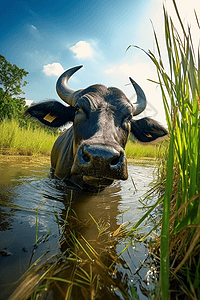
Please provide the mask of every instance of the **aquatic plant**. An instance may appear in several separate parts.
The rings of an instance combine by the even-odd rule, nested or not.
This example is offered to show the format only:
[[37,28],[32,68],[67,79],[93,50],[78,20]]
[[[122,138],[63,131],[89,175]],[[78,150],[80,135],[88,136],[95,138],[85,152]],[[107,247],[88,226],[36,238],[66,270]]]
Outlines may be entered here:
[[[136,293],[134,286],[132,285],[128,294],[128,286],[130,283],[128,278],[123,277],[119,269],[126,265],[125,261],[117,255],[115,247],[118,241],[124,238],[127,233],[127,227],[131,224],[121,225],[113,232],[110,231],[110,225],[94,218],[90,213],[89,219],[83,222],[78,219],[74,210],[69,207],[66,212],[65,220],[62,225],[58,220],[58,224],[61,233],[60,242],[61,254],[51,256],[48,260],[44,260],[45,253],[36,261],[30,267],[22,277],[18,286],[8,300],[42,299],[46,299],[55,293],[57,299],[120,299],[131,299],[129,295],[133,295],[133,299],[139,299]],[[90,241],[86,240],[81,230],[89,226],[96,226],[96,237]],[[36,240],[37,238],[37,227],[36,229]]]

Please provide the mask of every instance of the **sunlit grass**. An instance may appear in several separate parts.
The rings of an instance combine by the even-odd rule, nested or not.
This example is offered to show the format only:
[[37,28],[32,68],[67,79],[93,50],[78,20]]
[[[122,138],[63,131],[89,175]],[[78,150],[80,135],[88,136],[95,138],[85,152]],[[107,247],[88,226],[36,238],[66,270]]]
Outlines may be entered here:
[[[172,19],[164,8],[165,32],[165,39],[168,59],[168,63],[165,67],[164,59],[165,55],[161,51],[155,30],[154,34],[157,50],[157,56],[149,50],[148,52],[144,51],[151,59],[157,68],[158,82],[161,90],[170,137],[168,152],[163,161],[159,173],[162,190],[164,185],[164,193],[161,198],[163,202],[163,211],[161,233],[156,242],[152,247],[152,252],[160,257],[160,261],[161,299],[168,300],[170,292],[172,298],[176,298],[176,292],[183,296],[184,292],[190,299],[198,299],[200,295],[199,267],[200,263],[199,257],[200,237],[200,123],[199,113],[200,109],[200,54],[199,49],[194,49],[190,27],[185,28],[178,11],[175,0],[172,0],[181,28],[180,34],[175,27]],[[194,16],[197,20],[197,26],[200,28],[198,17],[195,12]]]
[[30,155],[41,154],[50,154],[53,145],[57,137],[53,134],[48,133],[43,130],[39,128],[33,129],[31,127],[25,128],[20,126],[18,121],[14,120],[8,120],[4,119],[0,124],[0,134],[1,132],[0,141],[0,147],[9,149],[11,152],[26,155],[26,154]]
[[156,158],[157,156],[158,150],[158,146],[156,145],[147,145],[149,144],[144,145],[137,143],[133,143],[130,141],[128,141],[125,150],[126,156],[132,158],[136,158],[136,159],[148,157],[149,158]]
[[[14,120],[8,120],[4,119],[0,124],[0,130],[1,134],[0,143],[0,148],[4,148],[8,149],[13,153],[27,155],[46,154],[50,154],[52,148],[55,141],[57,137],[54,133],[50,134],[51,133],[45,131],[41,128],[32,129],[31,127],[26,128],[20,126],[18,121]],[[126,153],[127,157],[139,159],[140,158],[156,158],[158,151],[158,145],[147,145],[149,144],[144,145],[128,141],[126,148]]]
[[150,158],[155,159],[160,158],[162,159],[164,155],[166,150],[167,140],[154,144],[143,144],[136,142],[134,143],[130,140],[128,140],[125,150],[126,156],[129,158],[135,159]]

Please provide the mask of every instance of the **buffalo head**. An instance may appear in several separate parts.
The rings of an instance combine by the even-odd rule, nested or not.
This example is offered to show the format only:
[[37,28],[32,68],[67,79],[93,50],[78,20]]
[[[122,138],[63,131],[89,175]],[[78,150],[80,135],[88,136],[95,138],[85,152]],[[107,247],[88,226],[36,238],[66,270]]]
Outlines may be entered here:
[[61,99],[70,106],[66,106],[56,101],[48,101],[37,104],[29,108],[25,113],[51,127],[59,127],[65,125],[68,121],[73,121],[73,126],[66,130],[56,141],[53,147],[51,155],[51,176],[69,181],[83,188],[109,186],[115,179],[122,180],[128,179],[127,166],[127,162],[124,149],[130,132],[141,142],[150,142],[158,138],[166,135],[167,131],[155,121],[149,118],[143,118],[139,120],[134,120],[133,117],[141,113],[146,108],[146,98],[144,93],[138,84],[131,77],[130,80],[137,94],[137,102],[133,105],[122,91],[116,88],[108,88],[102,85],[93,85],[85,89],[74,91],[68,88],[68,79],[83,66],[79,66],[70,69],[65,72],[59,77],[56,87],[57,92]]

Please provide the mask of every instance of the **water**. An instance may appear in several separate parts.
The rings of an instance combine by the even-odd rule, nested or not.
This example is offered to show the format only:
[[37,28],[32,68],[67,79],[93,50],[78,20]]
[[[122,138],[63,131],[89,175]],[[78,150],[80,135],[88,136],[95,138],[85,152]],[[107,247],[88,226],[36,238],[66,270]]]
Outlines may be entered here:
[[[81,233],[88,241],[92,241],[94,247],[98,250],[103,246],[93,241],[97,235],[97,227],[90,217],[88,213],[96,220],[109,226],[109,231],[112,232],[118,229],[120,224],[130,222],[134,224],[143,216],[144,212],[140,201],[145,192],[149,190],[149,185],[152,181],[153,167],[149,165],[139,165],[129,164],[128,169],[129,173],[129,177],[127,181],[116,182],[97,195],[86,193],[79,193],[75,190],[72,192],[56,180],[51,180],[47,178],[50,165],[37,165],[15,161],[0,164],[0,281],[0,299],[8,299],[9,296],[17,286],[16,282],[31,265],[39,258],[44,255],[41,261],[44,261],[55,254],[60,255],[63,251],[63,247],[61,246],[60,237],[62,233],[62,228],[59,224],[63,224],[70,201],[73,197],[73,202],[72,207],[82,224],[90,219],[90,226],[81,226]],[[155,287],[151,280],[154,275],[154,263],[149,254],[145,243],[137,243],[137,238],[121,256],[121,263],[117,262],[115,266],[116,272],[112,276],[113,281],[120,281],[130,295],[131,286],[135,286],[134,287],[140,300],[148,299],[147,291],[155,290]],[[111,290],[109,295],[102,294],[102,297],[96,299],[124,299],[116,287],[111,285]],[[122,239],[113,246],[113,253],[117,255],[123,250],[128,242]],[[150,228],[144,227],[142,231],[146,233]],[[54,299],[52,295],[49,299]],[[35,245],[37,239],[37,247]],[[59,299],[57,294],[56,299]]]

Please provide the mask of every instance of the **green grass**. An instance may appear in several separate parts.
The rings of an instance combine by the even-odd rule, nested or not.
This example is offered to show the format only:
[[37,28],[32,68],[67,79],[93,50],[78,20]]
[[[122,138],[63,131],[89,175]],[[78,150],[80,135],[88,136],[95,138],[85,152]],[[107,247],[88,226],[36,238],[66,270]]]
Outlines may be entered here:
[[10,153],[15,153],[25,155],[47,154],[49,155],[51,151],[53,145],[56,139],[56,137],[52,131],[52,135],[41,128],[32,129],[29,125],[28,128],[20,127],[19,122],[15,120],[10,120],[4,119],[0,124],[0,131],[1,135],[0,140],[0,147],[3,149],[7,148],[12,152]]
[[129,140],[127,143],[125,150],[126,156],[129,158],[136,158],[136,159],[148,157],[149,158],[156,158],[158,154],[158,150],[159,146],[157,145],[149,145],[147,144],[145,145],[137,143],[133,143]]
[[[199,282],[189,280],[193,275],[186,266],[192,258],[191,270],[195,268],[199,244],[200,230],[199,224],[200,220],[199,200],[200,190],[200,166],[199,162],[200,152],[200,127],[198,98],[200,98],[200,60],[199,49],[197,49],[198,57],[196,61],[190,28],[185,29],[177,9],[175,1],[173,1],[176,12],[183,32],[179,34],[174,26],[173,21],[164,9],[166,47],[168,55],[168,62],[169,74],[166,72],[160,51],[157,37],[155,32],[155,38],[159,55],[158,60],[152,52],[148,54],[157,67],[159,82],[161,88],[165,110],[166,117],[171,137],[168,155],[166,185],[163,206],[163,213],[160,246],[161,253],[160,257],[161,261],[161,287],[162,299],[168,299],[168,293],[169,271],[175,276],[178,271],[186,269],[185,276],[190,284],[190,291],[189,296],[197,299],[199,291]],[[170,218],[170,203],[172,199],[175,201],[175,215]],[[178,242],[181,246],[179,249],[179,258],[177,255],[177,242],[173,244],[175,237],[179,237]],[[170,265],[171,261],[170,256],[174,256],[175,261],[173,269]],[[189,231],[190,238],[184,233]],[[175,194],[173,190],[174,186],[177,189]],[[173,185],[176,180],[177,186]],[[184,243],[180,242],[184,239]]]
[[[43,130],[42,128],[36,128],[34,129],[29,126],[27,128],[20,126],[18,121],[14,120],[10,120],[4,119],[0,124],[1,139],[0,140],[0,148],[5,149],[5,148],[14,153],[26,155],[46,154],[50,154],[52,147],[57,137],[52,131],[52,134]],[[135,158],[137,159],[146,157],[151,158],[156,158],[158,151],[158,145],[142,145],[137,143],[133,143],[129,140],[126,147],[126,153],[127,157],[131,158]]]
[[[172,0],[177,17],[180,24],[181,32],[179,33],[175,27],[172,19],[164,8],[165,34],[166,53],[161,53],[159,42],[155,29],[154,34],[157,51],[157,56],[149,50],[148,52],[144,51],[156,66],[158,77],[158,83],[161,90],[170,137],[170,142],[166,158],[162,164],[162,168],[159,172],[161,180],[161,187],[165,186],[164,193],[161,198],[163,202],[163,214],[162,219],[161,234],[152,248],[154,253],[160,257],[160,271],[161,293],[159,299],[168,300],[171,293],[171,299],[179,299],[176,293],[171,290],[175,288],[182,298],[186,294],[189,299],[199,299],[200,295],[200,289],[199,268],[200,262],[199,258],[200,236],[200,122],[199,114],[200,108],[200,48],[194,49],[190,27],[185,28],[177,8],[175,0]],[[200,28],[200,24],[196,13],[193,14],[197,21],[197,27]],[[166,56],[169,62],[164,63]]]

